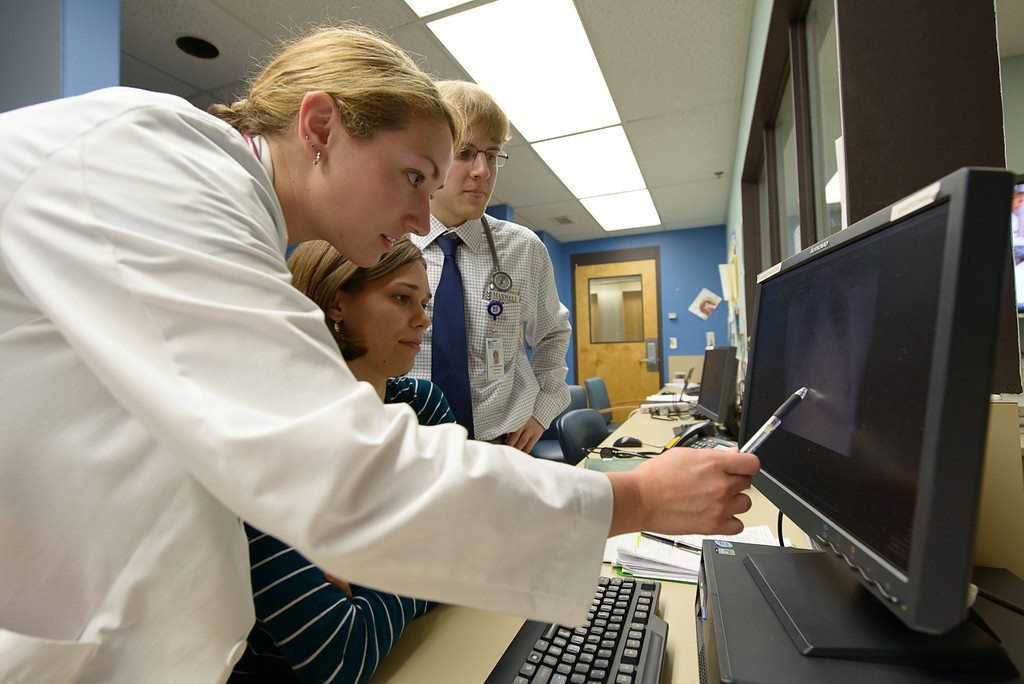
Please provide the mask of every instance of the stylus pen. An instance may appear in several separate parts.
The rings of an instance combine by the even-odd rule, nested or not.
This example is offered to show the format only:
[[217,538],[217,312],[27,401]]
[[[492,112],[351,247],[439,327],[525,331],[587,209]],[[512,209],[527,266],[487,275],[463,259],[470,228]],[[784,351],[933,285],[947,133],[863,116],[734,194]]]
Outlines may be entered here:
[[701,548],[681,541],[651,533],[645,532],[640,532],[642,537],[670,545],[683,550],[694,553],[701,553]]
[[753,453],[781,423],[784,416],[801,400],[806,397],[808,391],[808,387],[802,387],[789,396],[783,403],[768,419],[760,428],[739,451],[746,453]]

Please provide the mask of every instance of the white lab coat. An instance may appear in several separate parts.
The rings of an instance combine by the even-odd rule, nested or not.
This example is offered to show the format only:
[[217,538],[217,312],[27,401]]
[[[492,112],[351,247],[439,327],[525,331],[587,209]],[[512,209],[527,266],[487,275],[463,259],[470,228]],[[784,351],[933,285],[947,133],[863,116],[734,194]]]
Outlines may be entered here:
[[419,597],[566,622],[582,621],[594,588],[611,512],[611,486],[600,474],[538,461],[511,449],[467,441],[460,426],[420,427],[408,405],[383,406],[369,385],[356,382],[340,359],[318,308],[292,288],[284,260],[286,229],[269,177],[239,134],[178,98],[124,89],[111,89],[0,115],[0,532],[0,681],[216,681],[227,676],[253,620],[245,538],[239,517],[291,544],[333,574],[361,584]]

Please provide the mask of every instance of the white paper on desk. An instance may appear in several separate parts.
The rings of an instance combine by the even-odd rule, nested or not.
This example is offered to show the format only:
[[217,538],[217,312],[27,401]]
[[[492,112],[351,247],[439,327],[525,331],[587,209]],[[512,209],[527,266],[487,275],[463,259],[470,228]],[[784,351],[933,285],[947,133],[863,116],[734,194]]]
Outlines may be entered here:
[[[700,554],[673,547],[664,543],[644,538],[638,534],[628,534],[615,537],[609,540],[609,545],[615,540],[622,540],[617,549],[617,556],[614,564],[635,576],[657,579],[664,579],[695,583],[699,570]],[[700,547],[704,539],[711,539],[754,544],[777,545],[777,540],[767,525],[747,527],[738,535],[665,535],[665,536]],[[606,546],[606,563],[608,555],[608,546]]]
[[777,546],[778,541],[767,524],[758,526],[745,527],[743,531],[735,535],[679,535],[672,538],[699,547],[705,539],[720,540],[735,542]]
[[623,570],[636,576],[683,581],[695,581],[699,572],[700,554],[673,547],[664,543],[645,538],[637,534],[631,542],[619,546],[616,564],[621,566]]
[[645,401],[651,403],[669,403],[694,402],[699,398],[695,395],[681,394],[659,394],[648,395]]

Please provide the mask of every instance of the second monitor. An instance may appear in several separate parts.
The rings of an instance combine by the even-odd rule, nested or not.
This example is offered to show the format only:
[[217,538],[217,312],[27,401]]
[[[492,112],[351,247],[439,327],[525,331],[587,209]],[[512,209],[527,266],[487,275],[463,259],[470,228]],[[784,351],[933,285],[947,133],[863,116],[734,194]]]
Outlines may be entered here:
[[695,416],[708,418],[718,423],[729,425],[735,417],[737,363],[736,358],[737,347],[733,346],[720,346],[706,350],[701,378],[700,392],[693,412]]

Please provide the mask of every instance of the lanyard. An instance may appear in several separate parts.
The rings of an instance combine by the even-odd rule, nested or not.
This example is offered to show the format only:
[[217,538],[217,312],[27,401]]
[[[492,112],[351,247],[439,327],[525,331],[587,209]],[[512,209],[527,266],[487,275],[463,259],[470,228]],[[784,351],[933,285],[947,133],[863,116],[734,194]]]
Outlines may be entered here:
[[490,282],[490,288],[502,292],[507,292],[511,290],[513,283],[511,277],[501,269],[491,230],[485,215],[481,215],[481,220],[487,240],[492,259],[493,269]]

